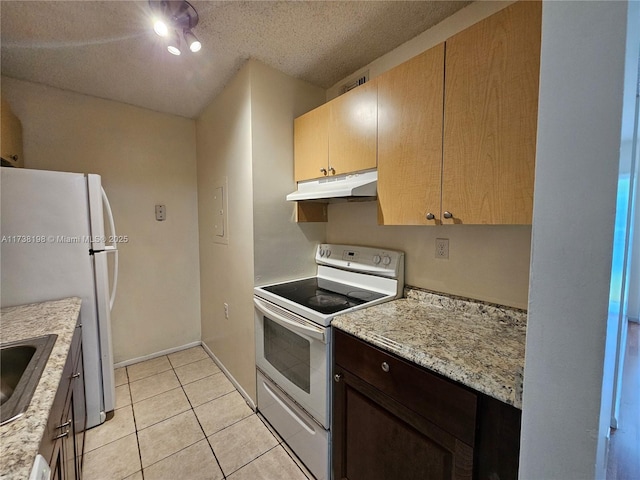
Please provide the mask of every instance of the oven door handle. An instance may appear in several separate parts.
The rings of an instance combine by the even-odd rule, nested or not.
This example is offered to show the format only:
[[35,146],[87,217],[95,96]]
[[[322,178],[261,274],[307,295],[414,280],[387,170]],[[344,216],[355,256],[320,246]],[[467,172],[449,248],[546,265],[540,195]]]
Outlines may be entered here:
[[284,327],[300,334],[305,335],[326,344],[326,337],[324,328],[309,326],[287,318],[281,315],[272,309],[264,302],[254,297],[254,303],[257,309],[272,320]]

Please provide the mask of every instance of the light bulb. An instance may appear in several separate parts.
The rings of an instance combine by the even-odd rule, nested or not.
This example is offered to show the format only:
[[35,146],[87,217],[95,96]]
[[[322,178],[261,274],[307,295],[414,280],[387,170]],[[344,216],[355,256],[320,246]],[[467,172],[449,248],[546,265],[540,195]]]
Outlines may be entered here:
[[183,29],[183,33],[185,41],[189,47],[192,52],[197,52],[201,49],[202,45],[193,32],[189,29]]
[[180,40],[178,35],[176,31],[174,31],[173,35],[170,36],[167,46],[168,51],[172,54],[177,56],[181,54],[180,47]]
[[200,42],[196,40],[196,41],[191,43],[189,47],[192,52],[198,52],[201,48],[202,46]]
[[154,30],[156,34],[162,37],[166,37],[168,34],[168,28],[166,24],[163,20],[159,19],[157,19],[154,24]]

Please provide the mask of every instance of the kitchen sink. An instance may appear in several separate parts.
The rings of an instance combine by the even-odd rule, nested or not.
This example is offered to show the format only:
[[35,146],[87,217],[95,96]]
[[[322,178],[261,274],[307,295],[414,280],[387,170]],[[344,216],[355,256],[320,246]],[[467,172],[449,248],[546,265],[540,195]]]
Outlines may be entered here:
[[3,425],[22,416],[28,407],[56,340],[58,335],[51,334],[17,341],[0,344],[0,425]]

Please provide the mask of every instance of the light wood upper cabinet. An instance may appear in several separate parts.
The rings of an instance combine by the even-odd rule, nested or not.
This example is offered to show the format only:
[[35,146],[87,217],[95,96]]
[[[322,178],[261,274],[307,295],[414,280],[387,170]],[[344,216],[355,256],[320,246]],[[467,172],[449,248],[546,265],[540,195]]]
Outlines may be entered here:
[[376,168],[377,158],[377,83],[373,81],[358,87],[299,117],[294,120],[294,174],[296,182],[322,177],[337,175]]
[[479,224],[531,224],[532,216],[540,48],[541,2],[520,1],[465,30],[433,48],[378,77],[379,112],[378,151],[378,222],[385,225]]
[[[445,48],[443,43],[432,48],[378,77],[378,223],[388,225],[426,225],[439,223],[440,219],[442,148],[444,65]],[[433,213],[433,218],[426,218],[429,213]]]
[[328,103],[330,109],[328,138],[329,144],[329,175],[336,175],[376,168],[377,160],[377,84],[375,80],[364,84],[340,96]]
[[1,150],[0,154],[3,166],[7,164],[16,167],[24,167],[22,134],[22,128],[20,120],[17,118],[11,109],[9,104],[3,96],[1,99],[0,124],[0,136]]
[[324,169],[324,173],[328,172],[328,138],[329,116],[329,104],[324,104],[317,108],[308,112],[294,120],[294,156],[295,160],[294,169],[294,174],[296,182],[323,176],[322,170]]
[[512,5],[463,31],[446,41],[443,178],[442,183],[442,210],[453,213],[453,218],[443,218],[443,223],[484,224],[532,224],[532,212],[539,76],[541,25],[541,2],[522,1]]

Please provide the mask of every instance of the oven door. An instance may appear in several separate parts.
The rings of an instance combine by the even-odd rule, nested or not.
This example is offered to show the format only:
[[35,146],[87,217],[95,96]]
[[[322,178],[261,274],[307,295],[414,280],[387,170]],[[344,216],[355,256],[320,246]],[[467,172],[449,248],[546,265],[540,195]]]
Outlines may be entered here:
[[318,422],[326,428],[329,428],[328,399],[329,388],[328,381],[329,370],[330,329],[313,323],[284,309],[254,296],[256,331],[256,365],[264,372],[289,396]]

